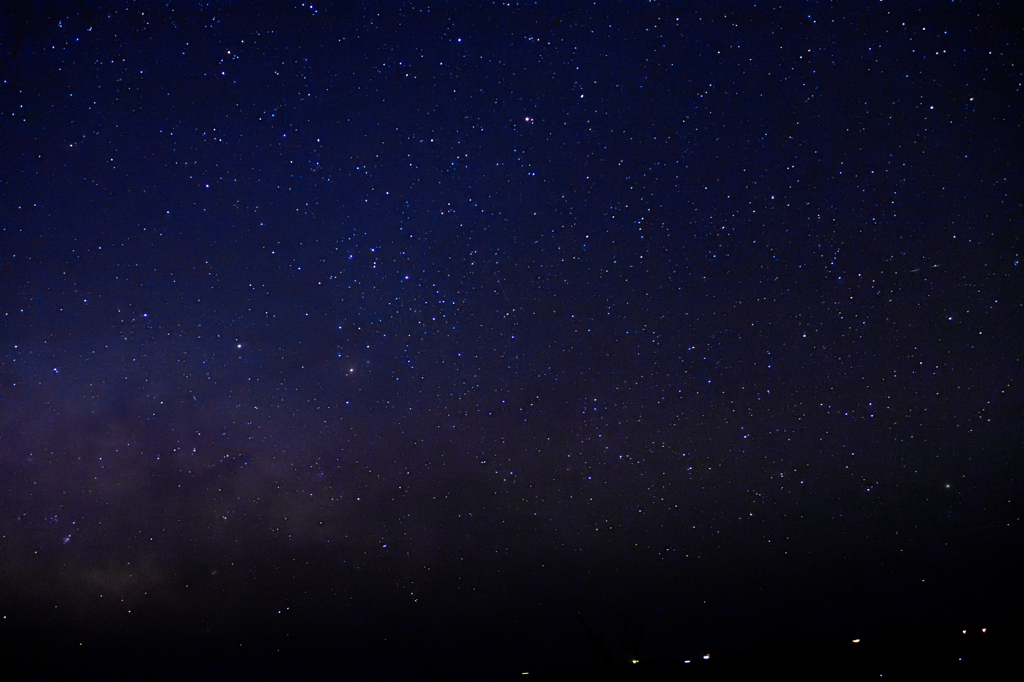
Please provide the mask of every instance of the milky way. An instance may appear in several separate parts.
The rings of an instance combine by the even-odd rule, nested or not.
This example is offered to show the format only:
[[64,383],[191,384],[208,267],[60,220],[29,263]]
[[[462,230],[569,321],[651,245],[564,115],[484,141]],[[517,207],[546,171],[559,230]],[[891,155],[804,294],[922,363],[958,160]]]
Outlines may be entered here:
[[[558,5],[388,6],[121,4],[89,9],[76,3],[0,11],[0,593],[8,634],[31,628],[116,640],[137,633],[276,643],[305,632],[359,632],[376,662],[402,659],[385,641],[422,642],[422,660],[438,660],[474,638],[473,670],[602,661],[586,634],[645,623],[644,655],[679,664],[708,650],[750,650],[784,630],[850,641],[849,632],[999,621],[1021,604],[1010,566],[1020,553],[1021,257],[1021,21],[1007,3],[911,8],[885,3]],[[607,657],[630,660],[629,646],[612,642]]]

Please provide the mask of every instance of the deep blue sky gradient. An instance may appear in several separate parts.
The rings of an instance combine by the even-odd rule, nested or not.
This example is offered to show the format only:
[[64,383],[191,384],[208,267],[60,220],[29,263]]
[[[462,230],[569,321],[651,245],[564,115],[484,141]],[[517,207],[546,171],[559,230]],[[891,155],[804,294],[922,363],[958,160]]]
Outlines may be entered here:
[[107,632],[168,631],[244,639],[257,622],[262,632],[356,627],[420,639],[454,623],[502,646],[481,667],[537,659],[592,660],[574,612],[649,623],[649,655],[672,661],[692,642],[753,649],[780,626],[840,636],[902,618],[915,625],[1005,618],[1021,605],[1012,567],[1020,554],[1022,87],[1021,15],[1008,3],[726,3],[403,5],[22,3],[0,11],[0,603],[19,624]]

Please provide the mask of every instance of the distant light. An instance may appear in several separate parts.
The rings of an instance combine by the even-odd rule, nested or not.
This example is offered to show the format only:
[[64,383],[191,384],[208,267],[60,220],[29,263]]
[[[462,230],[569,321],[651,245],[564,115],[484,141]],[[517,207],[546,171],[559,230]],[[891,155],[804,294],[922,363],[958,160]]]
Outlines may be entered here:
[[981,629],[982,633],[986,633],[987,632],[987,628],[983,628]]
[[854,643],[860,643],[861,640],[859,638],[851,640]]
[[707,654],[703,656],[704,661],[705,660],[709,660],[711,655]]
[[242,348],[242,344],[237,344],[237,348],[240,349]]
[[967,634],[967,630],[966,629],[962,631],[964,633],[962,634]]
[[688,664],[692,662],[689,660],[684,660],[684,664]]
[[632,663],[634,664],[638,664],[639,662],[639,660],[637,659],[632,659]]

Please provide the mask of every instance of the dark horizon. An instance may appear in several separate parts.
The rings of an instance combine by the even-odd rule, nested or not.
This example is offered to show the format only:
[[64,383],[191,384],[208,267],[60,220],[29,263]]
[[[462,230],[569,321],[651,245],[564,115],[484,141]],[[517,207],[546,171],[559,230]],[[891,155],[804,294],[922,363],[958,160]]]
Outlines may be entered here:
[[1022,13],[1013,3],[716,3],[431,5],[14,2],[0,11],[0,653],[24,676],[469,678],[580,673],[611,679],[686,675],[719,679],[767,669],[858,678],[921,673],[970,680],[1010,656],[1020,625],[1024,284],[1022,280]]
[[580,565],[511,568],[506,564],[482,568],[488,575],[466,575],[431,582],[414,600],[402,598],[394,588],[409,571],[378,566],[374,577],[338,570],[339,557],[304,557],[273,571],[264,558],[259,579],[244,565],[219,571],[197,569],[182,578],[179,594],[156,601],[138,593],[121,602],[116,593],[84,603],[60,602],[61,614],[49,613],[38,598],[6,601],[19,624],[3,623],[3,654],[17,671],[56,671],[68,678],[128,674],[174,678],[354,679],[389,677],[429,679],[503,677],[527,672],[543,680],[585,671],[599,679],[676,679],[681,673],[700,679],[726,679],[756,671],[853,679],[929,674],[937,679],[970,679],[1011,666],[1019,635],[1018,547],[1007,547],[1004,566],[978,561],[956,567],[963,575],[932,567],[915,595],[909,573],[891,575],[893,556],[867,567],[845,559],[813,567],[779,562],[755,570],[721,566],[716,579],[708,578],[708,566],[655,569],[602,562],[603,572]]

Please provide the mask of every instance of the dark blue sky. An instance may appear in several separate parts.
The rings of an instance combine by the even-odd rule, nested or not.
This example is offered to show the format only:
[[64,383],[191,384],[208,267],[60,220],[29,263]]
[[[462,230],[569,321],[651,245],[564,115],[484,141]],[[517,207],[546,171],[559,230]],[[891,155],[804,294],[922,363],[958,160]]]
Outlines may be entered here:
[[902,618],[912,625],[997,621],[1021,605],[1011,566],[1020,553],[1022,81],[1021,16],[1011,3],[724,3],[405,5],[67,3],[21,3],[0,11],[0,600],[13,626],[233,637],[353,628],[417,640],[453,621],[502,646],[479,666],[593,658],[575,612],[599,622],[624,610],[649,629],[645,655],[673,662],[697,646],[752,649],[781,626],[842,637]]

